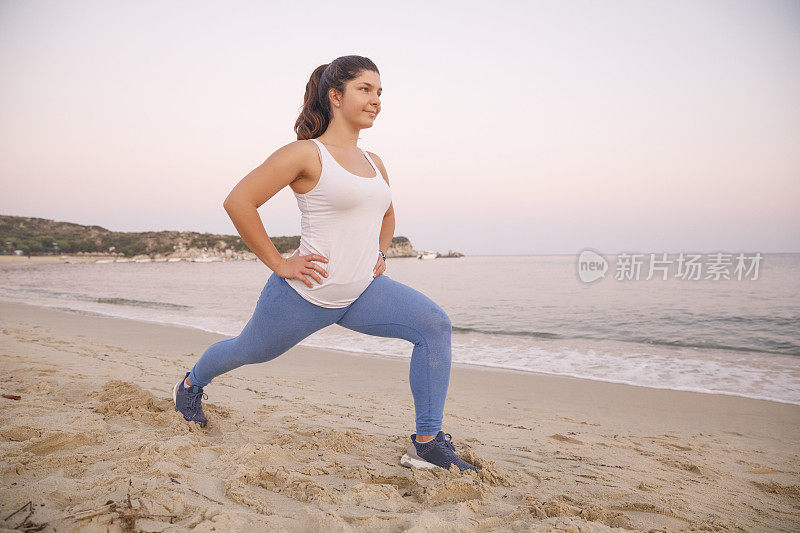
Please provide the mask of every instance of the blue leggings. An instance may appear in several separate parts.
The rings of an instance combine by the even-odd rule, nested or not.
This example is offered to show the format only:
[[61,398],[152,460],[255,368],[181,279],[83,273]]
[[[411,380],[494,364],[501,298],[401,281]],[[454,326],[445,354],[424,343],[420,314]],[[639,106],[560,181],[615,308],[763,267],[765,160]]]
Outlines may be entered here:
[[190,372],[189,382],[204,387],[215,377],[243,365],[266,362],[276,358],[316,331],[335,323],[352,330],[375,336],[405,339],[414,344],[410,365],[409,378],[415,407],[417,435],[435,435],[441,430],[445,400],[448,388],[451,366],[451,321],[443,309],[421,292],[383,275],[378,275],[355,301],[343,308],[327,308],[315,305],[301,297],[284,279],[273,272],[260,294],[254,313],[238,336],[221,340],[209,346]]

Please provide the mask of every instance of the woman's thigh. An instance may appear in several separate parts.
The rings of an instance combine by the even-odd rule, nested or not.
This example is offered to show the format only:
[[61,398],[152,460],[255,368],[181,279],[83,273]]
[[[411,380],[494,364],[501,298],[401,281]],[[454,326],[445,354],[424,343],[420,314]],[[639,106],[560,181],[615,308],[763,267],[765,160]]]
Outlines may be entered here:
[[345,309],[331,309],[317,306],[305,300],[281,277],[273,272],[262,290],[253,313],[239,335],[218,341],[207,348],[193,368],[190,377],[191,382],[203,386],[211,382],[213,378],[243,365],[269,361],[284,353],[314,332],[334,323],[343,313]]
[[373,280],[368,287],[349,307],[337,323],[346,328],[372,335],[385,337],[402,338],[416,344],[433,336],[441,337],[444,332],[449,343],[451,328],[450,319],[444,310],[426,295],[415,289],[381,274]]
[[315,305],[302,298],[283,278],[273,272],[261,293],[252,316],[236,339],[236,349],[241,357],[249,362],[260,362],[269,360],[283,353],[313,333],[336,322],[345,309],[327,308]]

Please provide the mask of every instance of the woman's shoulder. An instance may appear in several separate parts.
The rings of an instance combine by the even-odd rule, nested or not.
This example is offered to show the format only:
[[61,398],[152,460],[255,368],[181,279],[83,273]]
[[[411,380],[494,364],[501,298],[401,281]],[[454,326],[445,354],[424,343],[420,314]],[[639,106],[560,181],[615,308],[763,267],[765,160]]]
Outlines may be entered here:
[[282,146],[275,150],[275,153],[287,154],[291,156],[300,156],[315,153],[317,149],[313,140],[309,139],[305,140],[298,140],[290,142]]
[[303,193],[294,188],[298,186],[302,189],[308,188],[304,182],[315,183],[319,176],[321,168],[321,157],[315,144],[312,140],[295,140],[280,147],[268,158],[280,172],[294,176],[291,184],[295,192]]
[[279,150],[286,150],[293,151],[297,153],[301,153],[310,152],[316,151],[315,141],[311,139],[303,139],[299,140],[293,141],[279,148]]
[[302,166],[304,171],[312,170],[319,165],[321,157],[320,152],[314,141],[310,139],[304,140],[296,140],[282,146],[275,151],[276,154],[281,154],[281,156],[294,161],[298,165]]

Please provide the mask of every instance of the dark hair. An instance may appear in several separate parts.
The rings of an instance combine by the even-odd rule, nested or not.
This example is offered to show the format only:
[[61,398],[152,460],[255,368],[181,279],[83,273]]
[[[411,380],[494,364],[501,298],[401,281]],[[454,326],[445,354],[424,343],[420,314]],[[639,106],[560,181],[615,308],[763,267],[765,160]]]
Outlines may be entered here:
[[332,118],[331,103],[327,93],[333,88],[337,90],[343,94],[347,82],[358,77],[364,70],[373,71],[379,73],[377,66],[368,58],[356,55],[340,56],[328,64],[321,65],[314,70],[306,86],[303,107],[294,127],[298,140],[315,138],[324,133]]

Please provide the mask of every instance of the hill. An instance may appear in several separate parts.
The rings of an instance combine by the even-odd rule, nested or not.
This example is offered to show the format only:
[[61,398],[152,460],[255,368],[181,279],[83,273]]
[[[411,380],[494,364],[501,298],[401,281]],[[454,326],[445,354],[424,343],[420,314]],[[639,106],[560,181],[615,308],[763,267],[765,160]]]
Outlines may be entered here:
[[[152,258],[165,257],[189,258],[203,255],[247,259],[255,259],[254,255],[238,235],[172,231],[134,232],[117,232],[95,225],[90,226],[41,218],[0,215],[0,244],[4,253],[9,254],[21,249],[25,255],[84,254],[112,255],[122,257],[148,256]],[[409,240],[402,236],[394,236],[387,257],[402,257],[417,256]],[[300,236],[269,236],[281,255],[292,252],[300,245]]]

